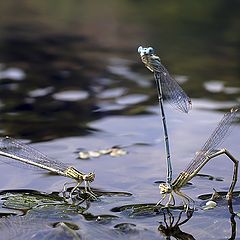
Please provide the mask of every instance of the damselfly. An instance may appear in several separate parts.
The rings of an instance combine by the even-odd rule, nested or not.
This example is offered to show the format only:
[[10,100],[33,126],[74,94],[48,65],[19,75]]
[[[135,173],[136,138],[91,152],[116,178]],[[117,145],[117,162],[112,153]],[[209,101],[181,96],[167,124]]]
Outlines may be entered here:
[[70,197],[72,198],[73,193],[78,190],[78,188],[84,181],[85,189],[85,193],[86,193],[95,198],[96,198],[90,187],[90,182],[93,182],[95,178],[95,173],[91,173],[87,174],[81,172],[72,166],[69,166],[59,161],[51,159],[44,154],[29,146],[15,139],[9,137],[5,137],[0,140],[0,155],[9,158],[16,160],[25,164],[31,165],[39,168],[47,170],[56,174],[61,175],[65,177],[71,178],[75,180],[76,184],[73,188],[70,193]]
[[159,205],[168,195],[169,197],[167,201],[166,206],[171,205],[175,205],[175,200],[173,194],[174,193],[182,198],[184,205],[188,207],[192,201],[193,204],[195,202],[188,196],[179,190],[189,181],[212,159],[220,155],[225,154],[234,164],[234,168],[232,180],[229,190],[227,194],[227,199],[232,199],[233,190],[237,181],[238,171],[238,160],[232,156],[232,155],[228,150],[224,148],[220,150],[216,150],[223,141],[236,117],[238,108],[234,107],[236,108],[232,108],[230,112],[226,113],[213,132],[209,138],[205,143],[201,149],[196,155],[193,159],[188,165],[185,170],[180,173],[177,178],[173,181],[171,190],[169,189],[167,184],[163,183],[159,186],[161,195],[162,193],[162,199],[156,204]]
[[167,177],[166,182],[168,186],[169,190],[171,190],[172,180],[172,166],[170,156],[170,148],[168,135],[167,128],[166,119],[163,106],[163,95],[171,104],[182,112],[187,113],[191,108],[191,100],[184,91],[179,85],[170,75],[167,70],[162,64],[159,57],[155,55],[152,47],[144,48],[141,45],[138,49],[142,61],[149,70],[154,73],[154,77],[156,82],[159,100],[160,110],[162,117],[164,135],[165,143],[166,154],[167,170]]

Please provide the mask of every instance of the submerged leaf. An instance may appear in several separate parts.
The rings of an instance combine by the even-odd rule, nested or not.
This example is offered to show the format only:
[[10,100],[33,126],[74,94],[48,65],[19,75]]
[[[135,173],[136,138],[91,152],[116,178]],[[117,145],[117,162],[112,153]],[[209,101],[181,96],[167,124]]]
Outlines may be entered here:
[[54,228],[56,228],[56,231],[52,231],[46,239],[71,239],[78,240],[82,239],[81,235],[76,231],[79,230],[79,227],[75,224],[70,223],[66,222],[60,222],[56,224],[55,223]]
[[[80,230],[79,226],[74,223],[70,222],[74,216],[73,214],[68,215],[63,211],[59,209],[51,209],[49,208],[39,212],[31,211],[25,215],[21,216],[14,216],[0,219],[1,239],[15,239],[19,240],[26,239],[40,239],[45,240],[49,239],[53,240],[62,239],[83,239],[80,235]],[[77,216],[77,213],[74,215]]]
[[123,233],[127,233],[128,234],[132,233],[136,233],[138,232],[136,228],[136,224],[130,223],[121,223],[116,225],[115,224],[114,229],[115,229]]

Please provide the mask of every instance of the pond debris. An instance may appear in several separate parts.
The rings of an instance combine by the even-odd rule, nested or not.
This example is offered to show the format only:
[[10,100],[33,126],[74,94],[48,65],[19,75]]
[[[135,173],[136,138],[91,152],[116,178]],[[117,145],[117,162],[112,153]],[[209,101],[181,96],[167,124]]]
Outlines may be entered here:
[[211,200],[209,201],[207,201],[204,208],[203,209],[203,210],[207,210],[215,208],[217,205],[217,203],[215,201]]
[[99,157],[103,155],[110,155],[112,157],[117,157],[126,155],[128,152],[120,147],[118,146],[114,146],[111,148],[98,150],[96,151],[80,151],[79,154],[79,158],[82,159],[86,159],[95,158]]

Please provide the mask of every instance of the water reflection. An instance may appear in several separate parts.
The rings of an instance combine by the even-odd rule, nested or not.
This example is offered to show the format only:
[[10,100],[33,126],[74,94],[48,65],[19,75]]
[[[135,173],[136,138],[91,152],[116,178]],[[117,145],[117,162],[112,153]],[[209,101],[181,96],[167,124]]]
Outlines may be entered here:
[[[164,239],[178,239],[187,240],[194,239],[199,239],[198,237],[202,239],[206,237],[205,234],[208,234],[208,238],[215,239],[214,235],[215,229],[214,225],[212,225],[212,233],[210,229],[207,233],[202,232],[197,238],[195,238],[195,236],[190,233],[184,232],[180,229],[180,226],[182,226],[188,222],[191,218],[195,218],[193,216],[194,211],[193,210],[189,211],[172,211],[168,209],[164,209],[162,210],[163,218],[161,218],[160,224],[158,228],[159,232],[166,238]],[[229,200],[227,205],[229,214],[230,232],[230,236],[227,238],[232,240],[236,238],[237,234],[236,221],[235,219],[236,215],[233,208],[232,200]],[[201,221],[203,221],[199,219],[199,227],[201,227]],[[219,236],[221,235],[218,229]],[[210,211],[212,215],[214,213]],[[225,229],[228,226],[224,226]],[[226,219],[226,223],[227,221],[229,219]],[[223,226],[221,223],[220,224]]]
[[1,69],[0,74],[0,80],[3,79],[9,79],[19,81],[24,79],[25,78],[25,74],[21,69],[15,68],[10,68],[6,69]]
[[163,215],[163,222],[160,222],[160,224],[158,228],[159,231],[165,238],[170,240],[172,236],[174,239],[191,240],[195,239],[191,234],[181,231],[180,226],[187,223],[191,218],[193,214],[193,210],[185,211],[181,211],[177,213],[175,213],[172,212],[168,209],[163,209],[162,213]]
[[[92,3],[61,2],[59,6],[53,13],[51,4],[31,3],[22,0],[20,11],[16,5],[5,2],[0,3],[3,19],[0,24],[1,37],[0,44],[0,79],[1,125],[6,135],[13,135],[17,137],[24,137],[35,140],[44,140],[67,136],[77,136],[90,134],[95,130],[88,127],[88,122],[111,115],[132,115],[148,113],[144,107],[151,105],[156,101],[156,95],[153,89],[154,85],[136,59],[136,47],[142,43],[150,43],[158,49],[163,62],[171,72],[183,77],[178,78],[191,98],[200,97],[220,101],[233,100],[237,98],[239,93],[238,68],[236,43],[238,39],[236,35],[237,17],[237,2],[217,1],[203,7],[202,3],[194,4],[189,0],[182,4],[176,3],[162,3],[154,1],[149,4],[129,1],[109,3],[110,8],[106,9],[96,1]],[[216,93],[216,85],[208,85],[209,80],[216,80],[222,84]],[[229,24],[219,24],[223,18]],[[121,101],[127,104],[123,108]]]
[[[5,133],[5,135],[11,135],[24,137],[34,139],[50,139],[64,136],[89,134],[95,130],[88,127],[88,122],[114,114],[135,114],[144,113],[145,109],[143,105],[148,102],[148,97],[146,93],[140,94],[140,90],[136,84],[131,84],[136,89],[131,92],[129,87],[123,88],[122,83],[117,83],[121,77],[117,76],[112,76],[117,80],[108,82],[99,78],[101,75],[106,76],[113,73],[108,73],[106,66],[101,66],[96,58],[89,60],[87,54],[92,54],[85,47],[88,43],[79,38],[62,36],[63,40],[58,35],[53,35],[37,39],[33,38],[17,38],[11,34],[11,38],[6,41],[6,48],[10,48],[14,52],[5,52],[13,59],[10,64],[18,65],[22,72],[26,73],[23,78],[20,71],[13,74],[13,68],[11,75],[6,73],[7,70],[2,69],[1,74],[0,88],[1,108],[1,119]],[[13,77],[21,78],[22,82],[16,82]],[[48,56],[50,50],[54,57],[52,58]],[[28,64],[22,65],[23,59]],[[119,95],[125,94],[125,95],[118,99]],[[67,46],[68,52],[64,51]]]
[[235,221],[236,213],[234,211],[233,207],[232,200],[229,200],[228,203],[228,207],[230,215],[231,231],[231,235],[229,239],[230,240],[232,240],[236,238],[237,231],[236,220]]

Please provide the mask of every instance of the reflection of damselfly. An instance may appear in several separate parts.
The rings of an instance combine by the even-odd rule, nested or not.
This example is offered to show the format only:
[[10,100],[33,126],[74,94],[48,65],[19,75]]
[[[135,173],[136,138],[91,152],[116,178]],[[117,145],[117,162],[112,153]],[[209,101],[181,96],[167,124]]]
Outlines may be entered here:
[[187,239],[191,240],[195,239],[192,235],[186,232],[183,232],[179,227],[185,224],[190,220],[193,215],[193,210],[191,209],[185,212],[182,210],[179,212],[172,212],[167,208],[163,208],[160,213],[162,213],[163,217],[163,221],[158,222],[160,223],[160,224],[158,228],[159,232],[166,238],[164,239],[172,239],[171,236],[175,239]]
[[94,181],[95,175],[94,173],[85,174],[79,171],[73,167],[65,164],[59,161],[54,160],[47,157],[47,156],[31,147],[14,139],[9,137],[5,137],[0,140],[0,155],[16,160],[29,165],[44,169],[62,176],[67,177],[74,179],[77,183],[71,191],[70,196],[71,197],[81,184],[83,181],[85,185],[85,192],[91,196],[95,197],[90,187],[90,182]]
[[191,108],[191,100],[184,91],[178,84],[170,75],[167,70],[162,64],[159,57],[155,55],[154,51],[152,47],[144,48],[141,45],[138,49],[142,61],[149,70],[154,73],[154,77],[156,82],[159,100],[160,110],[162,117],[163,128],[165,140],[166,157],[167,167],[167,176],[166,183],[168,184],[168,188],[171,189],[172,179],[172,168],[170,156],[170,151],[169,140],[168,136],[167,129],[166,119],[163,106],[163,95],[167,101],[182,112],[187,113]]
[[209,138],[205,143],[201,149],[196,155],[193,160],[189,163],[186,169],[179,174],[177,178],[173,181],[171,190],[168,185],[164,183],[160,184],[159,188],[162,195],[162,199],[158,202],[158,206],[168,195],[169,197],[167,201],[166,206],[171,205],[175,205],[175,200],[173,194],[174,193],[181,197],[185,206],[189,206],[191,202],[194,203],[194,201],[188,196],[179,190],[189,181],[209,162],[209,160],[220,155],[225,154],[234,164],[233,178],[232,179],[231,185],[227,194],[227,199],[232,199],[233,190],[237,181],[238,169],[238,160],[233,157],[229,151],[225,149],[217,150],[218,146],[223,142],[224,138],[227,134],[230,127],[236,118],[238,108],[232,108],[230,112],[226,113],[218,125]]

